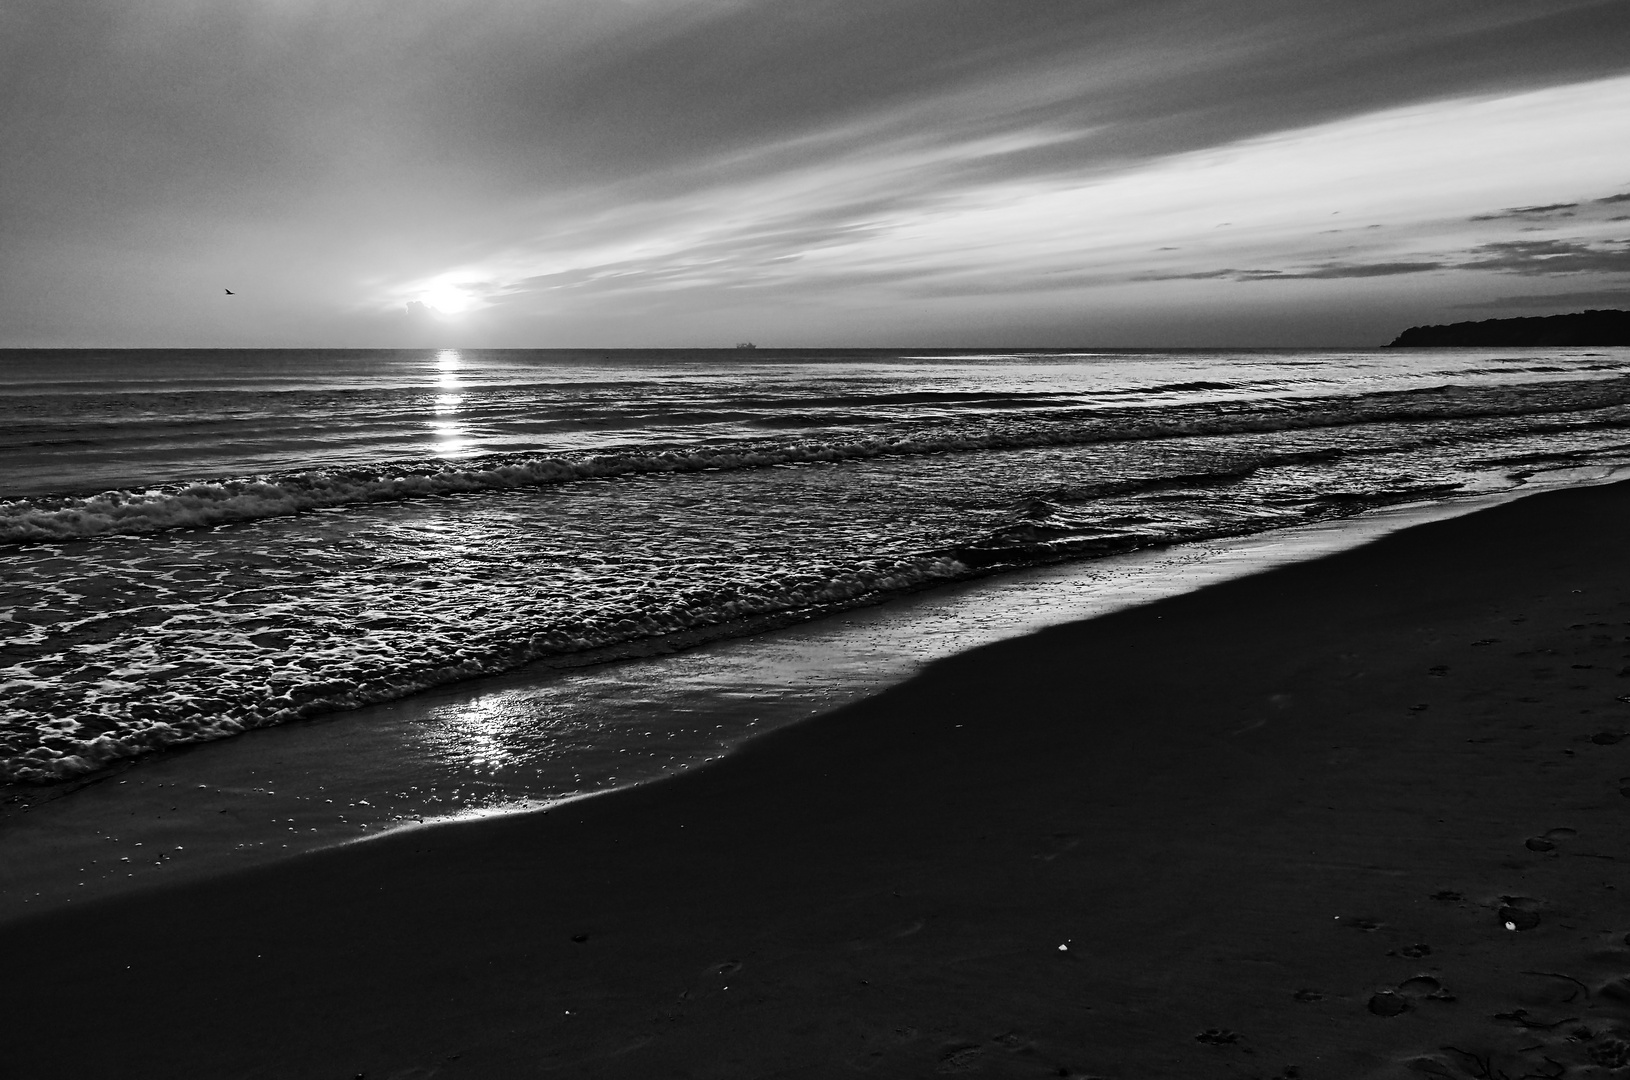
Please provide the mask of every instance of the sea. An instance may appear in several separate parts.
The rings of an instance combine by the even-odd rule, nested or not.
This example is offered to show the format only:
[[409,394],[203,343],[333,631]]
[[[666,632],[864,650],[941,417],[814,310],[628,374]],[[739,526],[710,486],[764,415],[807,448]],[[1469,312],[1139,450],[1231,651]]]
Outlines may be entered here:
[[[1122,350],[12,350],[0,352],[0,852],[13,871],[6,898],[44,900],[61,881],[52,858],[104,883],[137,876],[131,859],[160,867],[180,857],[182,833],[214,851],[281,852],[451,811],[600,791],[653,773],[583,765],[585,761],[649,760],[656,772],[709,760],[765,719],[749,688],[683,658],[760,647],[786,669],[897,612],[935,607],[934,626],[979,620],[978,583],[1039,582],[1059,611],[1081,610],[1112,566],[1184,563],[1185,554],[1315,530],[1341,533],[1396,508],[1464,507],[1546,486],[1599,481],[1630,465],[1630,348],[1126,351]],[[436,785],[389,771],[404,729],[464,763],[465,779]],[[477,798],[468,768],[482,760],[506,775],[501,799]],[[387,775],[396,813],[344,775]],[[204,814],[229,830],[200,840]],[[147,842],[125,818],[153,819]],[[790,681],[821,679],[820,663]]]

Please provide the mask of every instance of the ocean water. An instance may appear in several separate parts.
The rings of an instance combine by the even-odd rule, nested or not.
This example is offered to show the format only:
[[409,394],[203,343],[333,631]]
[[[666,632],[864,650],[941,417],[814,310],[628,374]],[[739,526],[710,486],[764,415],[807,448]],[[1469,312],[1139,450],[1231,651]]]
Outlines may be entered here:
[[[1088,352],[802,351],[0,351],[0,783],[38,786],[93,775],[124,759],[415,694],[532,664],[572,666],[738,637],[984,575],[1334,520],[1393,504],[1464,500],[1587,469],[1630,464],[1630,349]],[[625,739],[628,733],[577,731],[576,739]]]

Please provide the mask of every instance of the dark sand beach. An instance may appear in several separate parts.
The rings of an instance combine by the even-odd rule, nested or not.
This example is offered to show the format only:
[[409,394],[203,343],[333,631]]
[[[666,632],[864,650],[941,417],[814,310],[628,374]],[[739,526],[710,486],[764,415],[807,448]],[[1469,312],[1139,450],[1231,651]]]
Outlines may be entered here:
[[1356,550],[965,653],[865,702],[761,738],[715,764],[636,789],[533,814],[411,831],[239,874],[0,925],[5,1027],[0,1073],[9,1077],[845,1077],[1448,1077],[1603,1076],[1630,1059],[1630,886],[1624,841],[1630,782],[1630,577],[1630,485],[1553,492],[1402,532]]

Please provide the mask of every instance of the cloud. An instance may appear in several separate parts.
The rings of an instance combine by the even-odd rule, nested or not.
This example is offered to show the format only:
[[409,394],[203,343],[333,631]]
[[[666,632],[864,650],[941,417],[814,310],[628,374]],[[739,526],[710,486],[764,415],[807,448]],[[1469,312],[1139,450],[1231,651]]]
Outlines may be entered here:
[[571,0],[548,4],[361,0],[345,5],[195,5],[169,0],[133,5],[107,0],[26,0],[7,60],[19,122],[42,161],[116,159],[124,175],[98,202],[159,198],[165,185],[223,197],[228,210],[245,212],[219,185],[281,198],[373,185],[378,195],[412,190],[427,208],[447,206],[461,181],[478,194],[639,182],[661,191],[711,170],[738,176],[782,165],[776,146],[827,156],[906,135],[951,144],[1032,128],[1063,136],[980,166],[1004,176],[1053,176],[1098,161],[1149,158],[1440,96],[1558,84],[1624,69],[1608,41],[1630,20],[1613,2],[1558,0],[1538,10],[1530,0],[1375,1],[1360,8],[1333,0],[1241,0],[1224,14],[1203,0],[951,0],[820,0],[630,5]]
[[1598,203],[1607,204],[1611,204],[1625,202],[1630,202],[1630,192],[1611,195],[1610,196],[1596,200]]
[[1508,218],[1525,219],[1537,217],[1553,216],[1570,217],[1575,216],[1571,212],[1578,207],[1579,203],[1560,203],[1545,205],[1507,208],[1496,213],[1474,216],[1468,219],[1475,222],[1492,221]]
[[1607,246],[1566,240],[1493,241],[1474,248],[1467,258],[1457,264],[1460,269],[1484,270],[1523,276],[1568,275],[1585,273],[1630,274],[1630,248],[1622,241],[1608,241]]
[[[833,326],[847,307],[977,288],[1049,294],[1148,272],[1198,280],[1206,266],[1306,267],[1269,277],[1367,277],[1414,273],[1436,256],[1403,248],[1318,249],[1298,215],[1334,192],[1371,220],[1420,222],[1426,201],[1523,208],[1575,192],[1538,190],[1522,167],[1449,170],[1411,130],[1422,115],[1623,74],[1630,12],[1621,0],[1371,0],[1025,0],[664,0],[660,2],[407,0],[199,4],[186,0],[17,0],[0,13],[0,250],[0,328],[29,327],[30,341],[280,344],[290,332],[366,335],[436,281],[476,282],[488,309],[461,322],[530,341],[535,327],[587,296],[604,332],[662,338],[667,324],[605,315],[633,295],[652,310],[682,294],[687,310],[729,309],[742,295],[825,296]],[[1339,128],[1399,157],[1348,161],[1344,177],[1321,165],[1309,133]],[[195,298],[218,278],[249,282],[270,300],[257,316],[208,310]],[[1532,172],[1596,177],[1558,153],[1571,116],[1595,116],[1576,102],[1531,149]],[[1467,131],[1462,161],[1500,154]],[[1216,242],[1190,219],[1235,221]],[[1185,249],[1168,264],[1137,261],[1156,247]]]
[[[892,304],[901,313],[926,300],[1006,297],[1008,303],[1080,305],[1085,295],[1128,284],[1153,289],[1167,283],[1223,284],[1210,298],[1271,291],[1273,280],[1408,280],[1439,291],[1448,288],[1460,263],[1492,254],[1472,251],[1499,233],[1463,217],[1469,189],[1485,205],[1539,206],[1564,171],[1569,184],[1597,190],[1619,177],[1621,159],[1581,160],[1575,150],[1630,114],[1630,78],[1502,98],[1424,105],[1169,157],[1147,164],[1051,180],[972,180],[967,164],[1045,139],[1040,132],[958,146],[908,139],[688,193],[616,204],[565,202],[550,216],[559,223],[492,259],[471,263],[467,273],[495,282],[495,306],[509,313],[547,309],[583,313],[623,312],[625,324],[755,300],[781,311],[839,305],[849,312]],[[1335,208],[1358,221],[1386,217],[1383,229],[1353,229],[1339,242],[1317,235]],[[1264,282],[1262,289],[1237,290],[1233,282]],[[1184,292],[1169,291],[1173,303],[1196,301]],[[1220,216],[1236,222],[1229,230],[1213,229]]]
[[1205,0],[1029,0],[1020,6],[995,0],[802,0],[797,4],[758,2],[654,5],[584,50],[546,66],[515,55],[539,48],[539,32],[509,25],[515,40],[487,39],[492,55],[468,84],[410,93],[421,122],[460,152],[561,184],[621,182],[638,175],[660,189],[668,170],[757,168],[760,148],[802,138],[814,153],[841,153],[904,136],[960,143],[1023,129],[1047,129],[1066,136],[983,164],[987,176],[1053,176],[1099,161],[1145,159],[1450,94],[1514,90],[1622,72],[1624,58],[1604,38],[1630,27],[1630,16],[1601,0],[1568,0],[1538,8],[1529,0],[1455,0],[1430,6],[1407,0],[1374,0],[1361,8],[1336,0],[1238,0],[1224,12]]
[[1442,269],[1447,265],[1438,261],[1410,261],[1405,262],[1353,263],[1329,263],[1312,268],[1293,270],[1261,269],[1225,269],[1176,274],[1151,274],[1138,276],[1137,280],[1157,281],[1166,280],[1211,280],[1224,279],[1244,282],[1385,277],[1421,273]]
[[1181,273],[1140,275],[1136,280],[1228,280],[1246,282],[1385,277],[1448,270],[1487,271],[1527,276],[1630,273],[1630,241],[1610,240],[1598,244],[1554,239],[1530,241],[1501,241],[1485,243],[1459,255],[1442,259],[1376,262],[1333,262],[1309,268],[1287,269],[1222,269]]
[[1630,308],[1630,287],[1614,289],[1508,296],[1454,305],[1466,309],[1548,309],[1568,311],[1607,308],[1611,309]]
[[1445,264],[1435,261],[1413,261],[1409,262],[1388,262],[1364,264],[1329,264],[1309,270],[1287,273],[1280,276],[1286,279],[1331,279],[1393,276],[1420,273],[1441,269]]

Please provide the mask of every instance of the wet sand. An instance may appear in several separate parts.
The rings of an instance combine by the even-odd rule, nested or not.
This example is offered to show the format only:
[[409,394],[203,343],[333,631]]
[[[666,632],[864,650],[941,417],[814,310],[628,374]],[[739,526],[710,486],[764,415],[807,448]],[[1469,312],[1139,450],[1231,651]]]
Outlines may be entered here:
[[991,576],[855,609],[788,628],[648,657],[564,671],[547,663],[447,686],[389,703],[257,730],[132,761],[83,781],[46,787],[0,786],[0,923],[46,910],[232,872],[389,831],[456,817],[488,816],[654,780],[722,755],[755,735],[835,709],[904,681],[933,661],[1047,627],[1086,619],[1364,543],[1413,524],[1472,512],[1496,494],[1482,500],[1394,507],[1352,518]]
[[1622,838],[1630,805],[1630,680],[1618,674],[1630,660],[1630,486],[1555,492],[1399,533],[1360,549],[965,653],[867,701],[760,738],[719,762],[654,784],[536,814],[408,832],[229,876],[1,925],[5,1075],[322,1077],[701,1076],[1297,1077],[1599,1075],[1630,1058],[1630,884]]

